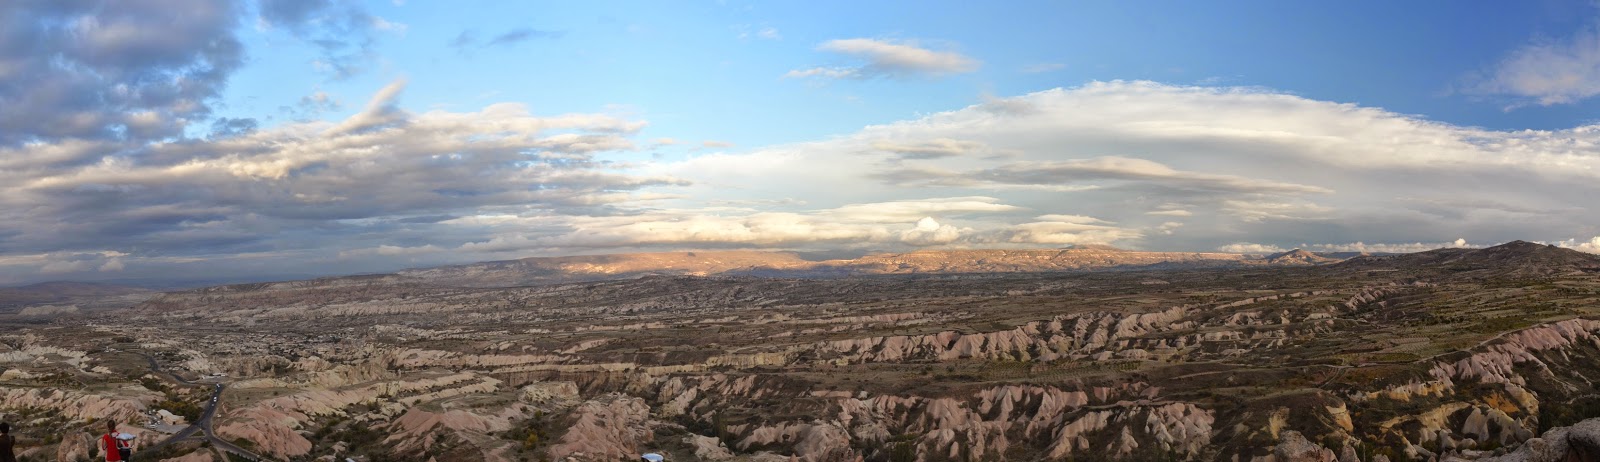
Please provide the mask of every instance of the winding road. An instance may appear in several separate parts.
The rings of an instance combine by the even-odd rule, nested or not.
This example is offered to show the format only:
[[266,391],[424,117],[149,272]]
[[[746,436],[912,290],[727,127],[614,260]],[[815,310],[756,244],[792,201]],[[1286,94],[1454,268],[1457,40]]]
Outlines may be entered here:
[[[144,448],[131,456],[135,460],[142,460],[155,451],[170,444],[195,437],[197,432],[201,434],[201,439],[207,441],[216,449],[253,461],[270,460],[244,449],[215,435],[212,428],[213,417],[220,402],[221,393],[226,389],[225,384],[218,383],[213,385],[213,392],[200,418],[190,425],[167,439]],[[176,374],[162,370],[158,362],[152,356],[142,353],[134,353],[148,360],[152,372],[167,376],[177,382],[188,385],[200,385],[184,379]]]

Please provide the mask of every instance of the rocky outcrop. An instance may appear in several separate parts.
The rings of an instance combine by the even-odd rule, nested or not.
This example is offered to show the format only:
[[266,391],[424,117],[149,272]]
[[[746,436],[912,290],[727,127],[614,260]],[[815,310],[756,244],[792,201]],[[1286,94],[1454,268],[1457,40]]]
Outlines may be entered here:
[[304,422],[308,422],[311,417],[307,414],[275,407],[254,406],[238,413],[244,418],[217,426],[216,433],[223,438],[251,441],[264,454],[291,457],[306,455],[312,448],[312,443],[299,432]]
[[648,426],[649,408],[642,399],[619,394],[610,394],[581,403],[572,413],[573,422],[557,442],[547,449],[547,455],[558,460],[569,457],[585,461],[610,461],[626,458],[637,458],[640,454],[638,445],[652,441],[652,434]]
[[1339,459],[1332,450],[1308,441],[1299,431],[1287,430],[1282,433],[1279,444],[1275,445],[1268,456],[1252,458],[1251,462],[1334,462]]
[[64,416],[80,421],[92,419],[102,420],[108,418],[116,419],[120,422],[144,422],[144,411],[148,409],[147,402],[152,402],[160,396],[146,390],[130,388],[118,391],[123,395],[90,394],[82,392],[47,388],[0,388],[0,409],[51,409],[59,412]]
[[1118,350],[1132,346],[1152,346],[1183,347],[1188,341],[1183,338],[1153,344],[1128,340],[1151,332],[1179,330],[1193,327],[1193,323],[1183,320],[1191,308],[1175,307],[1162,311],[1134,314],[1102,312],[1058,317],[1052,320],[1031,322],[1011,330],[970,334],[948,331],[928,335],[872,337],[833,341],[817,345],[817,350],[825,357],[835,357],[851,363],[872,362],[898,362],[929,359],[943,361],[968,358],[1022,361],[1038,360],[1047,361],[1074,354],[1086,354],[1105,349]]
[[27,317],[42,317],[55,316],[80,313],[80,308],[76,305],[40,305],[38,306],[29,306],[24,308],[17,313],[18,316]]
[[1483,462],[1559,462],[1600,460],[1600,417],[1582,421],[1572,426],[1554,428],[1536,438],[1529,439],[1514,451],[1502,456],[1477,459],[1457,459],[1461,460],[1477,460]]
[[736,446],[739,450],[748,450],[752,448],[779,445],[789,447],[794,455],[802,462],[818,462],[840,460],[853,460],[858,456],[850,446],[851,441],[847,432],[837,424],[817,421],[808,423],[798,422],[784,422],[773,425],[758,426],[746,432],[744,438],[740,439]]
[[54,452],[52,460],[65,461],[90,460],[90,449],[97,447],[97,441],[96,436],[81,432],[77,432],[63,438],[61,443],[56,446]]
[[[885,448],[894,435],[911,435],[915,452],[930,460],[1004,459],[1018,445],[1035,447],[1054,458],[1065,458],[1083,451],[1104,449],[1108,441],[1114,454],[1132,455],[1144,445],[1148,450],[1191,455],[1202,454],[1213,435],[1214,414],[1191,403],[1160,401],[1160,389],[1139,383],[1113,387],[1091,387],[1081,390],[1022,385],[1005,385],[980,389],[965,397],[927,397],[812,391],[811,398],[825,400],[816,419],[770,421],[751,425],[729,425],[727,430],[738,437],[733,448],[743,452],[778,448],[803,460],[835,460],[875,456],[871,453],[858,454],[854,448]],[[687,414],[703,421],[711,421],[731,403],[787,396],[782,384],[764,381],[755,375],[716,375],[699,377],[675,377],[665,380],[658,391],[659,413],[669,416]]]
[[384,398],[403,399],[402,395],[426,395],[434,397],[459,394],[452,390],[460,388],[475,390],[498,387],[497,381],[482,378],[470,372],[430,377],[372,383],[359,387],[339,390],[311,389],[284,396],[264,400],[220,416],[216,432],[226,438],[243,438],[255,443],[262,452],[288,458],[307,454],[312,448],[312,443],[299,432],[317,417],[350,415],[349,408],[358,404],[367,404],[374,407],[376,416],[390,418],[406,413],[408,406]]
[[1525,387],[1526,381],[1512,369],[1518,364],[1529,363],[1548,371],[1548,366],[1534,354],[1542,351],[1564,349],[1579,343],[1600,345],[1595,332],[1600,330],[1600,321],[1578,318],[1537,326],[1503,335],[1498,341],[1487,342],[1477,351],[1465,358],[1452,362],[1441,362],[1429,373],[1440,381],[1449,382],[1456,379],[1474,379],[1483,383],[1510,384]]
[[564,362],[573,358],[564,356],[531,354],[527,355],[483,355],[434,350],[408,349],[393,354],[391,360],[393,365],[406,368],[429,367],[498,367],[537,364],[552,364]]
[[579,399],[579,390],[574,382],[567,381],[560,381],[556,382],[538,382],[526,385],[521,388],[521,400],[529,403],[562,402],[573,401]]
[[1342,304],[1343,308],[1350,311],[1356,311],[1368,308],[1381,307],[1385,305],[1384,299],[1402,293],[1411,287],[1406,286],[1388,286],[1363,289],[1359,292],[1348,299]]
[[692,449],[694,457],[698,460],[707,461],[721,461],[734,458],[734,455],[719,439],[711,437],[698,435],[688,435],[683,439],[684,444]]
[[[389,435],[384,442],[392,447],[393,453],[404,454],[424,453],[449,437],[471,441],[484,441],[490,439],[490,433],[502,432],[511,428],[511,422],[531,414],[527,408],[522,406],[510,406],[490,415],[484,415],[464,410],[453,410],[441,412],[431,412],[416,408],[409,409],[388,425]],[[478,447],[479,460],[494,460],[493,454],[503,447],[511,446],[511,441],[488,447]]]
[[0,353],[0,363],[26,363],[30,362],[54,360],[80,368],[84,366],[88,354],[83,351],[44,345],[29,344],[21,349]]

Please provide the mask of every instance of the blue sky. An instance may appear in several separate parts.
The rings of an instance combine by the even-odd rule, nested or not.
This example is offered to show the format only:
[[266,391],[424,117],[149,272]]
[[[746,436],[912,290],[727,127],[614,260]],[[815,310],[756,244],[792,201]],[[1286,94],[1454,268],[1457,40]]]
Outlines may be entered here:
[[[224,93],[225,114],[265,119],[286,117],[277,108],[319,90],[331,93],[346,104],[324,117],[348,116],[369,95],[396,78],[409,78],[405,106],[414,110],[474,108],[491,102],[522,101],[544,113],[632,111],[652,122],[645,136],[725,140],[746,146],[801,141],[976,103],[985,95],[1013,95],[1100,80],[1150,80],[1175,84],[1259,86],[1321,100],[1354,103],[1456,124],[1503,129],[1565,129],[1594,117],[1594,103],[1507,110],[1502,96],[1475,94],[1462,88],[1517,48],[1539,40],[1568,37],[1591,24],[1596,9],[1584,2],[1408,2],[1296,3],[1263,1],[1228,3],[1037,2],[993,5],[969,2],[860,5],[856,2],[752,2],[528,4],[516,12],[499,3],[373,2],[366,10],[404,29],[375,32],[374,57],[367,71],[340,81],[315,70],[320,50],[286,30],[257,24],[240,34],[254,52]],[[782,77],[797,67],[850,61],[815,49],[828,40],[857,37],[913,41],[983,61],[974,72],[941,77],[822,82]],[[451,46],[464,33],[482,43],[518,30],[534,31],[528,38],[496,45]]]
[[1267,252],[1286,249],[1401,251],[1526,239],[1600,251],[1594,202],[1599,178],[1600,7],[1577,1],[1483,2],[525,2],[136,0],[66,3],[22,0],[0,8],[0,285],[54,279],[119,280],[251,279],[392,270],[405,267],[541,255],[720,248],[881,251],[951,248],[1021,248],[1103,243],[1138,249]]

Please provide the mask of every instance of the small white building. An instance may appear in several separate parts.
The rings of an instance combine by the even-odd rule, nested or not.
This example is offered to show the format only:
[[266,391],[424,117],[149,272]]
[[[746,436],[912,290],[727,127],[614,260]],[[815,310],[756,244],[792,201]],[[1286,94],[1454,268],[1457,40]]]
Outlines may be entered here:
[[167,425],[182,425],[186,423],[185,419],[181,416],[178,416],[164,409],[160,409],[155,413],[154,417],[159,423]]

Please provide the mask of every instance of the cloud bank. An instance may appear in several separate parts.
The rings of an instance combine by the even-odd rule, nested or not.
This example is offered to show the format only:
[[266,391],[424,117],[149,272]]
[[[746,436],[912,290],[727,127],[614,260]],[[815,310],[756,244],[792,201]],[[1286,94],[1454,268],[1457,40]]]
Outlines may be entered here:
[[680,142],[671,139],[635,140],[647,121],[602,113],[539,115],[516,103],[499,103],[468,111],[409,111],[402,104],[405,82],[396,82],[372,95],[360,111],[342,120],[286,122],[271,127],[224,121],[206,138],[107,136],[97,129],[59,135],[43,131],[0,147],[0,279],[13,282],[66,278],[113,279],[156,273],[178,278],[327,274],[541,255],[682,249],[758,248],[903,251],[924,248],[1031,248],[1096,243],[1151,250],[1221,250],[1257,253],[1300,247],[1321,251],[1406,251],[1523,239],[1542,240],[1585,251],[1600,251],[1592,198],[1600,195],[1600,127],[1506,132],[1448,125],[1375,109],[1256,89],[1180,86],[1148,82],[1100,82],[1004,98],[814,141],[752,148],[724,145],[675,158],[641,160],[644,147]]
[[[229,75],[243,63],[242,45],[233,33],[239,14],[233,2],[201,0],[132,0],[118,1],[46,2],[16,1],[0,2],[0,147],[13,147],[27,143],[55,143],[64,140],[131,140],[179,136],[188,122],[211,115],[211,100],[221,92]],[[156,15],[149,11],[183,11],[182,15]]]

